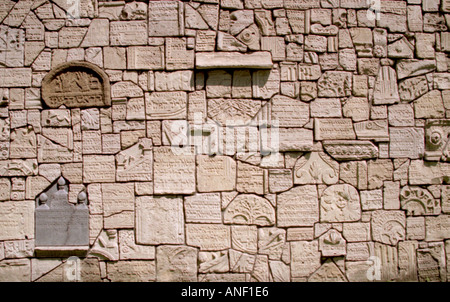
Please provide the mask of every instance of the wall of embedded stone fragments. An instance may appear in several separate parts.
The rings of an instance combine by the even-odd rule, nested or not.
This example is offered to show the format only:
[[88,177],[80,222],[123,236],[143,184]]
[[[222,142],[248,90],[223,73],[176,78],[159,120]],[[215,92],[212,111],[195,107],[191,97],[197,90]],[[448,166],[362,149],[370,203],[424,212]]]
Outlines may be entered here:
[[[75,264],[82,272],[77,278],[83,281],[365,281],[369,280],[446,281],[450,273],[450,170],[449,158],[450,108],[450,0],[375,1],[371,6],[364,0],[219,0],[130,2],[91,0],[0,0],[0,280],[30,281],[73,281],[71,270]],[[61,237],[58,228],[74,207],[84,206],[87,197],[89,212],[84,228],[72,229],[78,248],[65,243],[49,247],[41,244]],[[40,220],[37,209],[57,202],[66,202],[66,209],[54,212],[63,218]],[[45,257],[37,254],[55,248]]]

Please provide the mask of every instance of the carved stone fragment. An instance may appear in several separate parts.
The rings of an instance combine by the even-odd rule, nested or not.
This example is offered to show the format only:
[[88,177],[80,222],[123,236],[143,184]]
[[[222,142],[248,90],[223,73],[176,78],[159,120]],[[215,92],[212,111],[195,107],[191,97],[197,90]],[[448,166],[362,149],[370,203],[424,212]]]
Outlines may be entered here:
[[68,107],[87,107],[108,106],[111,104],[110,95],[110,88],[108,76],[98,67],[89,62],[71,62],[60,65],[46,75],[42,82],[41,94],[44,101],[50,108],[57,108],[61,105]]

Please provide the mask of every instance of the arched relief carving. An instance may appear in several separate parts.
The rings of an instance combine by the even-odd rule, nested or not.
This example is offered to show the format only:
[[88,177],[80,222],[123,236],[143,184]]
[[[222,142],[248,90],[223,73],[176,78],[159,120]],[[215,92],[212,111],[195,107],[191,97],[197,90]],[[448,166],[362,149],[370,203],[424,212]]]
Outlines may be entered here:
[[43,100],[48,107],[53,108],[59,108],[62,104],[69,108],[78,107],[94,107],[111,106],[111,101],[110,84],[108,76],[102,69],[95,65],[84,61],[72,61],[59,65],[53,69],[46,75],[42,81],[41,95]]

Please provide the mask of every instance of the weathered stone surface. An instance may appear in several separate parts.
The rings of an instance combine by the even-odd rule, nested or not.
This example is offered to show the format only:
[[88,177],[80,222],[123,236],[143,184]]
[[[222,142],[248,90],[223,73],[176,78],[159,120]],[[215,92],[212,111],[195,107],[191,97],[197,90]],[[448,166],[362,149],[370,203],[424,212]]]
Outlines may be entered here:
[[351,119],[345,118],[316,118],[314,123],[315,129],[315,140],[344,139],[356,139]]
[[352,84],[351,75],[349,72],[333,71],[325,71],[319,79],[318,82],[318,97],[339,97],[350,96],[352,87],[351,89]]
[[429,216],[425,217],[425,227],[426,233],[425,237],[426,241],[440,241],[446,239],[448,239],[449,235],[447,231],[450,223],[450,216],[448,215],[442,214],[437,216]]
[[115,182],[115,163],[114,156],[100,155],[84,155],[83,158],[83,180],[85,183],[98,182]]
[[169,36],[179,36],[184,34],[184,24],[183,3],[175,1],[168,1],[166,2],[155,2],[149,3],[148,8],[149,36],[156,36],[160,37]]
[[416,118],[443,118],[445,110],[443,104],[441,93],[437,90],[432,90],[420,97],[414,101],[414,110]]
[[331,186],[324,191],[321,197],[320,208],[320,218],[321,222],[337,222],[356,221],[360,220],[361,210],[358,192],[353,186],[346,184],[341,185],[335,185]]
[[372,236],[373,240],[379,242],[390,245],[396,245],[400,241],[405,240],[405,228],[406,224],[405,213],[402,211],[397,211],[393,210],[389,211],[383,210],[377,210],[372,213],[371,224],[372,222]]
[[221,199],[219,193],[204,193],[185,197],[184,205],[185,209],[186,217],[186,222],[201,223],[221,223],[222,219],[221,214]]
[[0,262],[0,280],[3,282],[31,282],[31,267],[29,259],[8,259]]
[[433,71],[436,67],[436,60],[420,60],[412,59],[410,60],[406,59],[404,60],[400,60],[396,66],[397,75],[398,79],[402,79],[407,77],[418,76]]
[[417,257],[417,263],[418,275],[419,281],[423,282],[427,281],[434,282],[446,282],[445,268],[444,243],[438,242],[436,243],[429,243],[427,247],[417,249],[416,253]]
[[375,105],[388,104],[392,104],[400,101],[399,99],[397,83],[397,77],[394,69],[388,66],[382,66],[379,70],[376,82],[375,83],[373,101]]
[[304,226],[313,226],[319,219],[319,204],[316,186],[311,185],[307,185],[303,186],[298,186],[293,188],[288,191],[279,194],[277,202],[277,226],[281,227]]
[[425,158],[428,160],[444,160],[448,161],[447,149],[444,147],[448,145],[448,140],[444,139],[449,136],[448,135],[450,129],[448,121],[443,120],[428,120],[425,126],[425,136],[426,134],[425,142],[426,140]]
[[189,69],[194,68],[194,63],[195,55],[193,50],[187,50],[187,42],[186,38],[166,38],[165,53],[166,70]]
[[1,240],[14,240],[30,238],[34,238],[34,206],[32,201],[23,201],[19,203],[11,202],[4,202],[0,203],[0,208],[3,214],[5,213],[0,220],[0,224],[2,227],[0,232],[0,236]]
[[318,241],[296,241],[290,243],[291,251],[291,271],[292,277],[307,277],[313,272],[321,266],[320,261],[320,253],[318,250]]
[[384,119],[379,120],[364,121],[362,122],[354,123],[353,126],[357,138],[362,140],[389,141],[388,121]]
[[156,280],[162,282],[193,282],[197,281],[197,249],[192,247],[162,245],[164,246],[158,246],[156,250],[156,258],[160,260],[156,264]]
[[200,52],[196,54],[196,68],[201,69],[228,68],[239,68],[262,69],[270,69],[273,65],[271,56],[269,52],[256,52],[252,54],[241,54],[234,52],[208,53],[209,52]]
[[134,46],[128,48],[127,53],[127,69],[150,70],[159,70],[164,69],[165,65],[164,54],[164,46]]
[[52,108],[56,108],[63,104],[68,107],[90,107],[110,105],[110,91],[109,80],[106,74],[99,68],[91,63],[83,62],[72,62],[60,65],[47,74],[42,83],[42,97],[45,103]]
[[131,45],[146,45],[148,38],[148,31],[147,22],[143,21],[114,21],[110,23],[110,45],[114,46]]
[[223,217],[224,223],[233,224],[255,225],[268,226],[275,224],[275,213],[274,209],[268,200],[253,194],[240,194],[228,205],[224,212]]
[[261,108],[261,102],[256,100],[248,99],[218,99],[214,98],[208,100],[208,117],[217,122],[221,125],[226,126],[242,126],[247,124],[254,118]]
[[166,119],[182,119],[186,117],[186,112],[187,96],[186,92],[176,91],[178,92],[154,92],[149,94],[145,93],[145,100],[146,112],[147,118],[151,120]]
[[299,158],[295,164],[294,169],[294,184],[326,184],[328,185],[337,183],[339,176],[339,167],[338,163],[333,160],[324,153],[322,152],[311,152]]
[[183,202],[182,198],[178,197],[148,196],[140,196],[136,198],[136,243],[141,244],[184,244],[184,231]]
[[154,155],[154,162],[153,166],[154,172],[154,186],[155,194],[189,194],[195,192],[195,156],[190,152],[183,154],[183,149],[175,147],[159,147],[153,149]]
[[231,247],[230,226],[217,224],[186,224],[186,241],[187,245],[199,247],[201,251],[202,250],[207,250],[211,251],[220,250],[226,249]]
[[0,87],[31,87],[31,68],[0,68]]
[[199,155],[197,158],[197,166],[196,170],[197,176],[197,189],[201,192],[228,191],[234,190],[236,185],[236,164],[234,160],[228,157],[220,156],[211,157],[204,155]]
[[407,186],[402,188],[400,195],[401,208],[407,211],[407,215],[419,216],[420,215],[437,215],[441,212],[441,208],[439,202],[435,200],[431,193],[427,190],[416,186]]
[[330,229],[319,238],[319,249],[323,257],[330,257],[346,255],[346,242],[341,233],[334,229]]
[[334,159],[339,160],[357,160],[368,159],[377,157],[378,152],[378,148],[372,143],[368,141],[350,140],[327,140],[323,142],[323,146],[327,153],[331,155]]
[[389,132],[390,136],[389,153],[390,157],[395,158],[420,158],[423,156],[425,147],[424,144],[424,132],[422,128],[402,128],[390,127]]

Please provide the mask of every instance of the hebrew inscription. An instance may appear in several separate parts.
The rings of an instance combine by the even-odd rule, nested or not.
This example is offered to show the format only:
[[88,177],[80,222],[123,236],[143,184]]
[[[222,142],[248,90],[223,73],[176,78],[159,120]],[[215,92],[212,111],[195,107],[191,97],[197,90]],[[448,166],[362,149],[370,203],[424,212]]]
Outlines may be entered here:
[[98,67],[88,62],[70,62],[58,66],[45,76],[42,82],[41,94],[44,101],[50,108],[57,108],[62,105],[70,108],[75,107],[94,107],[107,106],[111,104],[110,97],[110,88],[108,76]]

